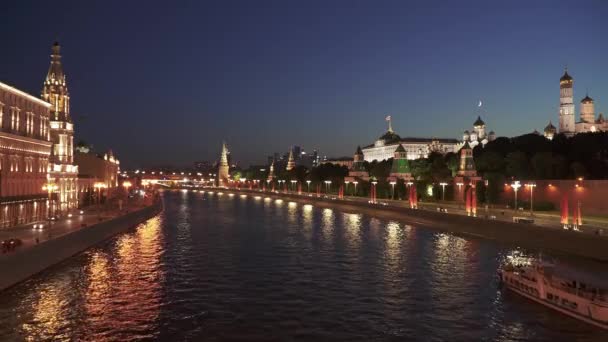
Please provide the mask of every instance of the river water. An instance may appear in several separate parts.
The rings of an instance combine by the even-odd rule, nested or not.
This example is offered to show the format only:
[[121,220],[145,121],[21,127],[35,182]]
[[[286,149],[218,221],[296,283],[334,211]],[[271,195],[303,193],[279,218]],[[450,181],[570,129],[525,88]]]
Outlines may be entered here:
[[298,340],[393,341],[564,341],[608,341],[608,333],[561,315],[500,288],[495,275],[499,262],[515,248],[488,241],[464,238],[355,213],[249,195],[175,191],[162,194],[166,210],[157,217],[0,294],[0,340],[67,340],[122,341],[154,339],[172,341],[188,340],[287,341]]

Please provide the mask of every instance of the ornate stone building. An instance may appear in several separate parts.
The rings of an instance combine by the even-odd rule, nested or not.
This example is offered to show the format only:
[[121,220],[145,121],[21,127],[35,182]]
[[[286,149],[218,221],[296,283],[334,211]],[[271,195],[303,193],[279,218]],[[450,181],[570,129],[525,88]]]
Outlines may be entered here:
[[78,167],[73,162],[73,143],[74,127],[70,112],[70,99],[65,75],[62,67],[59,42],[52,45],[51,63],[44,84],[42,92],[42,99],[51,105],[49,114],[50,138],[53,144],[47,178],[49,184],[54,184],[57,189],[57,209],[61,212],[77,207],[78,203],[77,188]]
[[454,177],[454,182],[457,187],[455,190],[455,199],[459,201],[464,201],[464,197],[466,189],[469,186],[475,187],[475,183],[481,180],[481,177],[478,176],[474,162],[473,153],[472,147],[466,141],[464,145],[460,150],[460,154],[459,167],[456,177]]
[[[563,75],[560,79],[560,98],[559,121],[559,133],[563,133],[567,136],[571,136],[580,133],[603,131],[608,131],[608,123],[604,118],[601,112],[596,120],[595,113],[595,104],[593,99],[587,94],[580,102],[580,112],[579,121],[576,121],[576,115],[574,102],[573,85],[574,81],[572,77],[566,69]],[[548,139],[552,139],[556,132],[551,127],[551,121],[546,128],[544,134]]]
[[0,227],[5,227],[28,223],[46,218],[53,194],[46,191],[47,173],[52,144],[49,135],[49,112],[50,104],[4,83],[0,83]]
[[496,136],[494,131],[486,132],[486,126],[484,122],[479,115],[477,119],[473,124],[473,128],[471,131],[465,130],[463,134],[463,139],[462,143],[460,147],[467,143],[473,148],[480,144],[484,146],[489,142],[495,140]]
[[412,160],[421,158],[425,158],[432,152],[437,152],[443,154],[450,152],[457,152],[459,145],[457,139],[418,138],[402,138],[392,130],[391,122],[388,118],[389,129],[372,144],[364,147],[362,151],[364,155],[364,160],[370,162],[375,160],[380,161],[393,158],[396,150],[401,144],[406,152],[407,159]]
[[74,153],[74,161],[78,168],[79,172],[78,176],[79,200],[82,204],[84,197],[89,196],[95,192],[95,183],[103,183],[106,187],[103,191],[106,198],[112,197],[116,192],[120,185],[118,182],[118,175],[120,171],[120,163],[111,150],[102,155],[94,153],[89,149],[85,149],[81,147]]
[[573,78],[568,73],[566,68],[563,76],[560,79],[560,96],[559,119],[559,132],[568,135],[573,135],[575,132],[575,110],[573,100]]

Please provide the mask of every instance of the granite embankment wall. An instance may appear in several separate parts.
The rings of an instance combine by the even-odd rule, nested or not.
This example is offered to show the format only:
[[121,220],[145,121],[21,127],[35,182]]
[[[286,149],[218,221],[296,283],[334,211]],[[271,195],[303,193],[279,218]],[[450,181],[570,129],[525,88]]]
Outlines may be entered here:
[[0,257],[0,290],[3,290],[27,279],[32,276],[81,252],[122,232],[134,227],[158,214],[163,209],[160,201],[155,204],[133,212],[66,234],[16,253]]
[[449,214],[423,210],[413,210],[408,208],[370,204],[365,202],[345,201],[285,194],[262,194],[254,191],[250,193],[261,195],[292,200],[303,204],[307,203],[323,207],[334,208],[341,211],[353,213],[359,213],[389,220],[397,220],[406,224],[452,233],[458,235],[465,235],[488,239],[515,246],[567,254],[596,260],[608,263],[608,237],[550,228],[533,225],[477,218],[454,214]]

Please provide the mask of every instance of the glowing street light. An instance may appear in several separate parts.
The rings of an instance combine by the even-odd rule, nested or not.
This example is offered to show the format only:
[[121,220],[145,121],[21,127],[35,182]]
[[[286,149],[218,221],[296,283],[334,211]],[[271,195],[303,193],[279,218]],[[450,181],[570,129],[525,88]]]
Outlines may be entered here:
[[123,184],[122,184],[125,189],[126,193],[126,201],[128,205],[129,195],[129,189],[132,185],[133,184],[129,181],[124,181]]
[[54,183],[48,183],[43,185],[42,190],[44,191],[48,191],[49,203],[48,210],[48,214],[49,218],[53,214],[52,209],[54,209],[52,194],[53,193],[58,190],[58,186]]
[[511,185],[514,190],[515,206],[515,210],[517,210],[517,192],[521,185],[520,181],[514,181]]
[[353,182],[354,186],[355,190],[354,189],[355,193],[355,197],[357,194],[357,189],[358,181],[355,181]]
[[291,180],[292,187],[292,191],[295,191],[295,186],[297,182],[297,180]]
[[329,192],[331,184],[331,180],[327,180],[323,182],[326,184],[326,187],[327,191],[326,191],[329,195]]
[[308,193],[310,193],[310,188],[311,180],[306,180],[307,185],[308,189]]
[[525,185],[525,186],[529,188],[530,192],[530,201],[531,199],[530,208],[530,213],[532,217],[534,215],[533,208],[533,200],[534,188],[536,187],[536,183],[534,182],[530,182]]
[[348,192],[348,186],[350,183],[350,181],[345,181],[345,186],[347,194]]
[[392,181],[388,184],[390,184],[392,188],[391,193],[391,199],[394,199],[394,189],[396,182],[394,181]]
[[449,184],[445,182],[441,182],[440,184],[442,187],[442,201],[445,201],[445,186]]

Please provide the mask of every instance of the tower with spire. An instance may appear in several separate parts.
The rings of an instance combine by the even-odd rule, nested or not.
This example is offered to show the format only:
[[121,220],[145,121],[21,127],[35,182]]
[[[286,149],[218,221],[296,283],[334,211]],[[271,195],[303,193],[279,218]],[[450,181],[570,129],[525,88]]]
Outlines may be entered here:
[[345,182],[354,182],[360,179],[365,181],[369,181],[369,174],[365,168],[364,161],[364,155],[362,151],[360,146],[358,146],[353,158],[353,164],[349,170],[348,175],[345,179]]
[[293,148],[290,148],[290,150],[287,164],[286,169],[288,171],[289,171],[295,168],[295,162],[293,154]]
[[77,182],[78,168],[73,162],[73,143],[74,127],[70,113],[70,100],[66,78],[61,62],[60,45],[56,41],[52,46],[51,61],[44,83],[41,96],[43,100],[51,104],[49,118],[50,128],[49,133],[53,146],[51,151],[48,181],[58,186],[58,209],[63,212],[71,208],[77,207]]
[[559,119],[559,132],[570,136],[575,133],[575,109],[573,101],[573,78],[568,73],[567,69],[566,67],[564,73],[560,80],[560,96]]
[[268,177],[267,178],[268,181],[272,182],[274,180],[275,176],[274,171],[275,166],[275,162],[273,159],[271,164],[270,164]]
[[227,186],[229,178],[229,173],[228,154],[228,150],[227,146],[225,142],[223,142],[218,170],[218,184],[221,186]]

